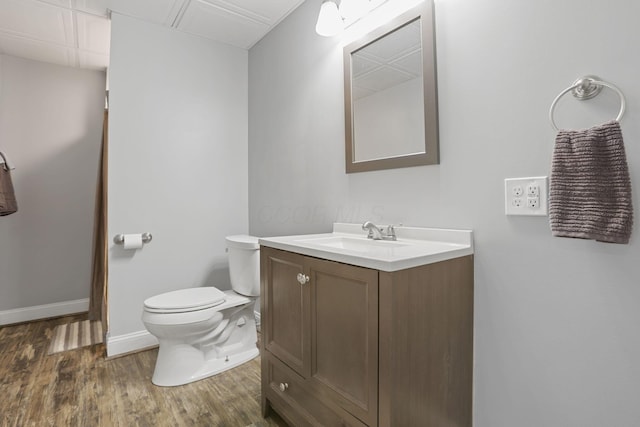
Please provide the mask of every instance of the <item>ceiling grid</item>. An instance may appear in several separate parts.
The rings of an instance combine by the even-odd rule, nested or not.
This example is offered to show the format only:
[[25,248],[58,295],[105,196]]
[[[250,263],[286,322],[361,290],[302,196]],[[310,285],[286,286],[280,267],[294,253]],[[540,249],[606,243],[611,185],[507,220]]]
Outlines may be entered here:
[[0,53],[72,67],[102,70],[107,69],[109,64],[110,13],[114,12],[198,36],[228,44],[244,49],[249,49],[305,0],[86,0],[0,0]]

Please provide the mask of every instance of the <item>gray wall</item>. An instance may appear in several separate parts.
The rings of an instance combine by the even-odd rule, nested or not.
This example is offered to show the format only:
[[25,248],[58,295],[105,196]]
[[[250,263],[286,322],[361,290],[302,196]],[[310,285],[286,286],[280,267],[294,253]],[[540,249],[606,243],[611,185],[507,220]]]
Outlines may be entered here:
[[[247,134],[248,118],[247,51],[203,39],[114,13],[112,20],[110,83],[109,206],[108,232],[109,240],[109,296],[110,336],[107,346],[109,355],[132,350],[150,343],[141,319],[144,299],[166,291],[205,285],[229,289],[229,280],[224,236],[248,232]],[[114,234],[151,232],[154,240],[139,251],[126,251],[112,242]]]
[[[249,196],[251,233],[260,236],[329,231],[333,221],[359,222],[369,219],[383,223],[473,229],[475,233],[475,330],[474,425],[483,427],[596,426],[634,426],[640,424],[640,407],[637,403],[640,380],[640,246],[637,229],[628,246],[551,237],[547,218],[504,217],[503,180],[509,177],[549,175],[554,136],[546,115],[553,98],[583,74],[596,74],[618,85],[627,96],[628,110],[622,122],[637,209],[640,203],[640,137],[638,68],[640,63],[634,42],[640,39],[640,3],[626,0],[581,1],[445,0],[436,2],[436,19],[441,155],[441,165],[345,175],[344,170],[344,136],[342,64],[340,38],[325,39],[315,35],[314,26],[321,1],[307,1],[249,52]],[[581,104],[571,99],[558,105],[558,124],[579,128],[601,123],[617,115],[618,100],[609,90],[595,99]]]
[[0,55],[0,148],[8,157],[15,169],[12,174],[19,210],[16,214],[0,218],[0,311],[12,310],[8,321],[28,320],[39,313],[20,314],[22,309],[37,306],[88,298],[90,285],[94,207],[103,119],[105,72],[80,70],[23,59]]

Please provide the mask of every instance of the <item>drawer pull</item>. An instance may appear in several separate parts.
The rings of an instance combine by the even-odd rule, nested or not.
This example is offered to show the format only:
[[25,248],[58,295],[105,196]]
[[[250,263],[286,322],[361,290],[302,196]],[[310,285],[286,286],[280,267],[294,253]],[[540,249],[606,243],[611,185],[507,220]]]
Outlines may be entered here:
[[288,383],[280,383],[279,386],[279,388],[281,392],[285,392],[288,388],[289,387]]
[[305,275],[301,273],[298,273],[297,277],[297,281],[302,285],[303,285],[309,282],[310,280],[309,276]]

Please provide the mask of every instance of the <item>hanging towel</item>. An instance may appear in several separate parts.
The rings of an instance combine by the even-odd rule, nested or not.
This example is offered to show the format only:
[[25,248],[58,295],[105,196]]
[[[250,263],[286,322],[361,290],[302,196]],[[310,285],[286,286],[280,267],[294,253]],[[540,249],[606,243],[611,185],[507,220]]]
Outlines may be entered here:
[[621,129],[618,121],[612,121],[602,125],[579,131],[561,130],[557,134],[553,156],[549,200],[549,219],[553,236],[591,239],[604,242],[625,244],[629,242],[633,220],[633,209],[631,197],[631,185]]
[[0,152],[0,216],[5,216],[17,212],[18,209],[10,172],[11,168],[9,166],[6,158],[2,152]]

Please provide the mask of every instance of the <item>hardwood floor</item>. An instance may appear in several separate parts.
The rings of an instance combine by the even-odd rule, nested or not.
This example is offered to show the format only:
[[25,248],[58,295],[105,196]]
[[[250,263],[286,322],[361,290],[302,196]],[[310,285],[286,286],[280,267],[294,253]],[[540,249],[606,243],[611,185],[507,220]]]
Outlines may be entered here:
[[99,345],[50,355],[46,355],[50,337],[56,325],[72,321],[83,320],[87,317],[82,315],[0,327],[0,426],[80,426],[85,427],[110,426],[215,426],[219,427],[272,426],[287,426],[280,418],[263,419],[260,410],[260,362],[259,358],[241,366],[207,379],[183,386],[166,388],[154,386],[150,381],[157,354],[157,349],[106,360],[104,345]]

